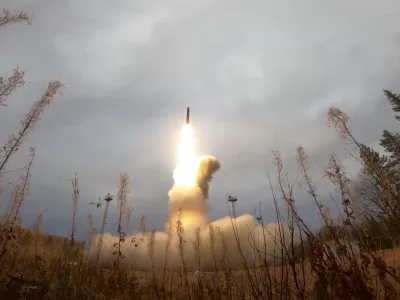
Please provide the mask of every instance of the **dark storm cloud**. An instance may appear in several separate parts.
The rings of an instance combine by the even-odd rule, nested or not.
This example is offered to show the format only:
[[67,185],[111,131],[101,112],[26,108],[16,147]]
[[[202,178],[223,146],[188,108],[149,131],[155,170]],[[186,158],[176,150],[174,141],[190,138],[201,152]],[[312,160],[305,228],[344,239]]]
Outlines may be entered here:
[[[268,1],[202,1],[196,4],[185,1],[120,1],[113,3],[106,1],[46,1],[36,0],[0,1],[0,8],[22,9],[32,14],[33,26],[19,25],[0,30],[0,74],[6,76],[18,65],[27,72],[27,84],[8,100],[9,107],[1,109],[0,138],[18,128],[18,119],[41,94],[50,80],[59,80],[66,84],[63,94],[45,113],[41,122],[26,142],[26,146],[36,145],[37,152],[31,196],[26,205],[29,212],[47,205],[53,216],[62,216],[71,203],[70,179],[77,171],[82,185],[82,218],[93,208],[86,203],[117,188],[119,171],[127,171],[131,176],[133,202],[138,214],[167,214],[167,191],[171,188],[177,138],[186,106],[191,106],[193,123],[200,154],[211,154],[221,161],[222,168],[215,176],[210,192],[211,215],[224,214],[226,192],[236,194],[242,199],[238,211],[250,210],[262,200],[268,208],[271,204],[266,173],[274,173],[269,149],[281,150],[288,171],[296,172],[295,150],[298,145],[304,146],[312,161],[323,168],[330,153],[344,148],[333,130],[327,128],[324,114],[329,106],[338,106],[350,115],[355,133],[363,143],[375,145],[383,128],[394,129],[396,124],[382,95],[382,88],[388,88],[400,92],[398,81],[400,70],[400,33],[399,2],[394,0],[370,1]],[[25,150],[12,160],[12,167],[21,167],[27,159]],[[314,166],[313,175],[317,181],[321,179],[322,170]],[[351,172],[356,173],[357,167],[351,164]],[[342,151],[343,160],[348,161],[348,156]]]

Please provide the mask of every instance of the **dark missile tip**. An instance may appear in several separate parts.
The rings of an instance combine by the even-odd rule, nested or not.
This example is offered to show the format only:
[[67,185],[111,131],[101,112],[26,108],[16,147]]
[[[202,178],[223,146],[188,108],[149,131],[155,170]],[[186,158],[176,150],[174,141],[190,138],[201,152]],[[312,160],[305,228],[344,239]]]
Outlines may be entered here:
[[186,124],[189,124],[190,122],[190,109],[191,108],[187,107],[186,120]]

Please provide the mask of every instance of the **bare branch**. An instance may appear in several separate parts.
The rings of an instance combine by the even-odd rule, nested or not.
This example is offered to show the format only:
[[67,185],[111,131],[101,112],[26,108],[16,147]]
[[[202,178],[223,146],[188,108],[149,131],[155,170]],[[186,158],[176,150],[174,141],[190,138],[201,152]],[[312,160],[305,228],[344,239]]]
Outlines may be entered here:
[[23,141],[23,139],[27,134],[29,130],[33,128],[36,123],[40,120],[40,117],[45,108],[52,102],[62,86],[62,84],[58,81],[54,82],[50,82],[46,92],[40,100],[33,104],[30,110],[26,115],[20,122],[21,123],[21,127],[18,133],[10,136],[8,140],[0,151],[0,175],[2,170],[3,171],[6,164],[12,156],[19,148],[19,147]]
[[330,127],[334,127],[343,137],[348,138],[348,125],[350,121],[350,119],[347,115],[347,114],[342,111],[338,108],[334,107],[330,107],[327,113],[328,124]]
[[76,218],[77,210],[79,199],[79,195],[80,191],[79,186],[79,182],[76,172],[75,175],[73,179],[72,178],[73,195],[72,193],[73,207],[73,213],[72,226],[70,238],[71,238],[71,242],[74,243],[75,239],[76,225]]
[[8,97],[19,87],[25,84],[24,77],[25,73],[17,68],[13,70],[13,75],[11,76],[6,80],[2,77],[0,77],[0,106],[5,106],[4,102],[5,102]]
[[19,216],[20,209],[23,203],[29,194],[30,184],[31,171],[33,166],[33,162],[35,158],[35,150],[32,146],[29,151],[30,151],[30,158],[29,162],[25,168],[26,172],[21,178],[21,183],[14,187],[14,194],[12,206],[8,215],[8,220],[11,220],[11,226],[14,226]]
[[27,23],[30,25],[31,24],[31,20],[27,13],[21,12],[18,14],[13,14],[8,11],[9,10],[4,9],[3,11],[3,15],[1,16],[0,17],[0,27],[6,27],[13,24],[22,23],[26,22]]
[[349,141],[354,143],[359,148],[361,148],[361,144],[356,140],[349,128],[350,119],[347,114],[338,108],[334,107],[330,107],[332,108],[329,108],[327,114],[328,126],[330,127],[334,127],[341,136],[345,139]]
[[130,182],[129,177],[127,173],[120,173],[120,185],[117,198],[118,206],[118,229],[117,229],[119,236],[119,240],[117,245],[117,257],[115,263],[114,261],[114,266],[118,268],[120,264],[120,260],[125,257],[121,253],[122,246],[125,241],[125,232],[122,231],[122,225],[127,213],[127,196],[130,192],[129,188]]

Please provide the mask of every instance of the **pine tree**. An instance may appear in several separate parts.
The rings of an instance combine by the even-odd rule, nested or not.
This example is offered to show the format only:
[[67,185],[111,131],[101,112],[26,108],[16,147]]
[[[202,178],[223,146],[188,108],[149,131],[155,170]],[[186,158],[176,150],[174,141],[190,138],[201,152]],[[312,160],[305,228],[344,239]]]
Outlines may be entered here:
[[380,139],[380,144],[385,150],[388,154],[388,159],[385,165],[388,171],[399,176],[399,174],[398,174],[400,170],[399,165],[400,167],[400,134],[396,133],[394,134],[384,129],[383,134],[381,140]]
[[[388,154],[388,158],[386,164],[385,162],[385,167],[388,172],[393,176],[397,177],[397,182],[400,182],[400,133],[392,133],[384,129],[380,143],[380,144],[385,150]],[[390,103],[394,112],[395,112],[394,117],[398,120],[400,120],[400,115],[396,115],[396,113],[400,113],[400,95],[394,93],[388,90],[384,90],[384,93],[387,99]]]
[[[388,90],[384,90],[384,93],[388,100],[391,104],[392,105],[392,109],[397,113],[400,113],[400,96],[399,94],[395,94],[392,92]],[[398,120],[400,120],[400,116],[396,115],[395,114],[395,118]]]
[[[360,157],[363,163],[363,168],[360,175],[360,180],[364,182],[361,194],[366,202],[373,207],[372,212],[376,209],[378,214],[391,218],[400,218],[400,203],[398,200],[400,196],[400,133],[394,133],[384,130],[379,144],[384,148],[386,155],[381,154],[366,145],[360,145]],[[400,112],[400,96],[388,90],[384,90],[384,94],[391,105],[396,119],[400,121],[400,115],[395,114]]]

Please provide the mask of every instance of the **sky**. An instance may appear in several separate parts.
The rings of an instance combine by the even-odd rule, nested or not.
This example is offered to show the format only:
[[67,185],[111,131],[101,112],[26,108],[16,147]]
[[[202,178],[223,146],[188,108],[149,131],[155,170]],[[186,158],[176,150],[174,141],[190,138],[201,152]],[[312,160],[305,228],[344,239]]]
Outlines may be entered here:
[[[88,203],[118,190],[119,172],[128,172],[132,183],[130,198],[138,224],[141,215],[146,215],[149,225],[160,230],[167,218],[168,191],[173,185],[172,173],[176,160],[177,141],[185,118],[185,108],[190,106],[198,153],[215,156],[221,163],[221,170],[215,174],[210,191],[210,219],[227,216],[226,196],[231,193],[239,198],[237,213],[251,213],[260,201],[267,219],[273,217],[273,205],[267,175],[274,177],[275,171],[270,150],[280,150],[285,162],[285,170],[292,174],[298,173],[295,159],[296,147],[303,146],[310,157],[312,177],[320,187],[319,194],[329,197],[330,189],[321,179],[330,153],[337,152],[352,174],[357,175],[358,167],[349,157],[347,151],[352,151],[327,124],[325,114],[329,106],[337,106],[349,114],[353,131],[360,141],[371,146],[377,146],[382,129],[396,130],[397,125],[382,90],[387,88],[400,93],[400,2],[393,0],[334,1],[318,0],[290,1],[246,0],[163,1],[159,0],[116,1],[92,0],[24,0],[12,1],[0,0],[0,7],[17,13],[22,9],[32,16],[32,25],[18,25],[0,29],[0,76],[8,76],[16,66],[26,72],[26,84],[7,100],[8,108],[1,107],[0,139],[4,140],[9,133],[18,130],[19,120],[45,90],[49,81],[58,80],[65,84],[62,93],[44,113],[41,120],[10,164],[11,169],[21,168],[28,161],[28,146],[36,146],[37,156],[32,174],[31,192],[22,209],[26,223],[32,223],[42,210],[47,208],[45,226],[47,231],[56,234],[66,234],[70,225],[72,206],[70,178],[77,172],[81,190],[79,211],[80,229],[84,231],[88,214],[101,215],[100,211]],[[310,199],[300,193],[296,200],[300,210],[310,222],[317,219]],[[16,180],[21,174],[11,173],[1,182],[6,189],[0,197],[4,208],[9,198],[7,181]]]

